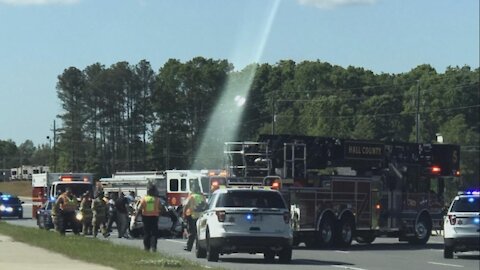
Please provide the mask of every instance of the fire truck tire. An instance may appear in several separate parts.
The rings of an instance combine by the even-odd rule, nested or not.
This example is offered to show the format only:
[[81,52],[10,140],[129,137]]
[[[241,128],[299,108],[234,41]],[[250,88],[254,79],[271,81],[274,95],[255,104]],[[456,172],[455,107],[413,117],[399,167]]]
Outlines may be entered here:
[[414,230],[415,230],[415,235],[409,239],[409,243],[411,244],[418,245],[423,245],[427,243],[430,237],[431,233],[431,222],[429,222],[429,219],[425,216],[421,216],[417,222],[416,222]]
[[322,219],[319,226],[319,230],[317,233],[317,237],[318,243],[316,244],[322,247],[329,247],[333,246],[335,239],[334,221],[332,217],[330,216],[326,216],[322,218]]
[[354,231],[354,222],[352,218],[347,216],[344,216],[339,222],[339,226],[336,226],[337,230],[335,233],[335,242],[336,246],[341,247],[348,247],[350,246],[353,239]]
[[366,233],[355,237],[355,239],[358,243],[363,244],[371,244],[376,238],[376,237],[373,232],[372,234],[370,231],[370,233]]

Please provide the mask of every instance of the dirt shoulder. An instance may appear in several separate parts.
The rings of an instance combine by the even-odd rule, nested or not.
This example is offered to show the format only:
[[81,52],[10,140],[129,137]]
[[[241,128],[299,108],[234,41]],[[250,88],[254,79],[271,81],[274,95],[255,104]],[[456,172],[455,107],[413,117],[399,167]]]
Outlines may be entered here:
[[13,194],[13,195],[25,197],[31,197],[32,193],[32,186],[31,181],[8,181],[4,182],[0,182],[0,192]]

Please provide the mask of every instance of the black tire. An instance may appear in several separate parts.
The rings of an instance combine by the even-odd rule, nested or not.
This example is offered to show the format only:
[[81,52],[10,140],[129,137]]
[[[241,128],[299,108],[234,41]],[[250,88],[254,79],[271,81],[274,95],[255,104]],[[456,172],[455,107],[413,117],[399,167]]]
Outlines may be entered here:
[[335,245],[338,247],[343,247],[343,248],[351,246],[351,242],[352,242],[355,229],[354,220],[350,217],[342,217],[342,218],[339,222],[339,226],[337,226],[337,229],[335,233]]
[[444,246],[444,252],[443,252],[445,260],[446,259],[452,259],[453,257],[453,247],[449,246]]
[[356,236],[355,239],[358,243],[363,244],[371,244],[376,238],[375,234],[373,232],[369,232],[361,235]]
[[197,236],[195,247],[195,254],[196,258],[206,258],[207,256],[207,251],[204,247],[203,249],[199,243],[198,238]]
[[322,218],[317,235],[317,245],[321,247],[329,247],[333,246],[335,238],[334,221],[331,217],[327,216],[323,218]]
[[292,248],[290,247],[286,247],[280,251],[279,256],[279,262],[282,263],[287,264],[291,262],[292,256]]
[[214,262],[218,262],[219,258],[219,253],[215,248],[211,246],[208,232],[207,230],[206,241],[207,249],[206,247],[207,252],[206,256],[208,261]]
[[411,244],[418,245],[425,245],[428,241],[430,237],[431,233],[431,222],[425,217],[421,217],[417,222],[414,229],[415,231],[415,235],[409,239],[409,243]]
[[134,238],[138,238],[141,237],[142,233],[142,230],[138,229],[133,229],[135,230],[130,230],[129,234]]
[[275,252],[271,251],[267,251],[265,252],[264,253],[264,257],[265,261],[270,262],[274,262],[275,256]]

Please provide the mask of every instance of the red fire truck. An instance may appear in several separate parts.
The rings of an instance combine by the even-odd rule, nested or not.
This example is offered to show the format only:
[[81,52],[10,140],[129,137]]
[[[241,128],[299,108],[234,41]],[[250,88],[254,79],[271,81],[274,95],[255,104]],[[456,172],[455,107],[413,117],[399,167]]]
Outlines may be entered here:
[[459,145],[403,143],[351,140],[333,138],[285,135],[262,135],[258,142],[239,142],[225,143],[226,168],[231,176],[262,179],[266,177],[277,177],[282,179],[281,190],[291,207],[291,225],[294,230],[294,242],[298,244],[303,242],[310,247],[350,246],[353,239],[361,243],[372,243],[377,236],[398,237],[400,241],[407,241],[413,244],[425,244],[428,240],[432,230],[441,229],[444,204],[445,181],[450,181],[459,176]]
[[46,173],[32,174],[32,202],[33,200],[32,215],[35,219],[37,211],[48,200],[54,200],[58,194],[65,191],[68,187],[72,189],[72,193],[78,198],[80,198],[82,194],[88,190],[93,194],[94,185],[93,184],[93,174],[89,173]]

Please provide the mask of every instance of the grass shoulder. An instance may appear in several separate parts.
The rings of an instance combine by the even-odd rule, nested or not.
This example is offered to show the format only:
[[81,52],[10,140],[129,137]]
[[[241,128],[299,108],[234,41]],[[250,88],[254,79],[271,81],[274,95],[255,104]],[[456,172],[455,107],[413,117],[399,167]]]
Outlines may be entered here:
[[134,269],[139,270],[162,269],[204,269],[205,267],[185,259],[170,256],[160,253],[148,253],[138,248],[114,244],[108,241],[98,239],[72,235],[62,236],[54,232],[19,226],[12,225],[4,222],[0,222],[0,230],[1,234],[9,236],[15,240],[21,242],[31,245],[47,249],[51,251],[63,254],[71,258],[110,267],[121,270],[129,270]]
[[31,197],[32,195],[32,184],[30,180],[28,181],[10,181],[0,182],[0,192],[9,193],[18,196]]

